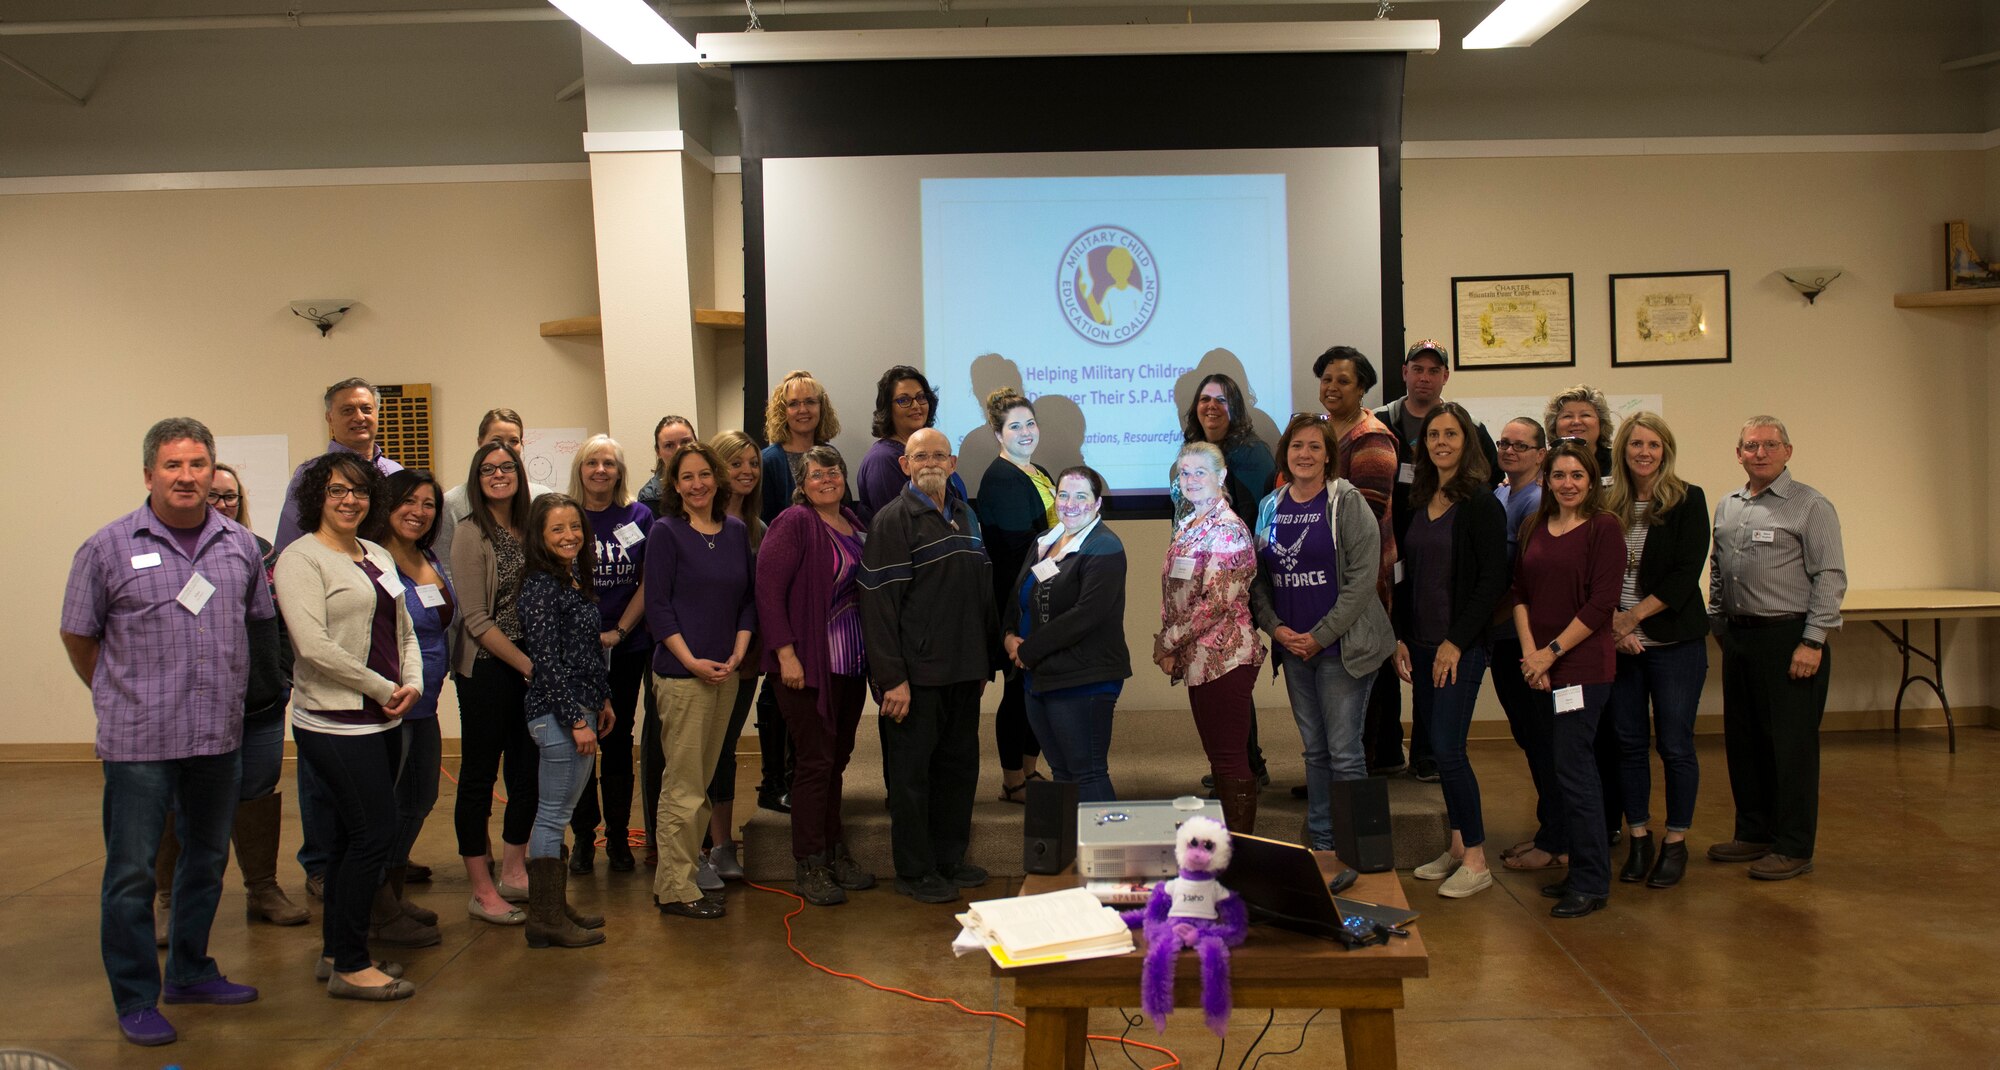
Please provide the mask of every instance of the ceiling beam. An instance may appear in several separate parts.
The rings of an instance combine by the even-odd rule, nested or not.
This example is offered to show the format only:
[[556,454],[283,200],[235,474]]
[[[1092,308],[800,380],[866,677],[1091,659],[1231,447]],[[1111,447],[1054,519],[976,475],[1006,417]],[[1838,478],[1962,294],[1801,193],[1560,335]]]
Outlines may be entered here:
[[15,70],[43,89],[62,98],[78,107],[85,107],[87,100],[76,95],[6,53],[0,53],[0,63]]

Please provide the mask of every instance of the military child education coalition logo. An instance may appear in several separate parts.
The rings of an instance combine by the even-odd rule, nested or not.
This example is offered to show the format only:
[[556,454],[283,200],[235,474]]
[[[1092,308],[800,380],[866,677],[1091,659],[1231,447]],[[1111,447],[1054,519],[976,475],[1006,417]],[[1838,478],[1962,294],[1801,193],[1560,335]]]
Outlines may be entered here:
[[1057,280],[1057,294],[1061,311],[1074,331],[1090,342],[1113,347],[1135,338],[1155,314],[1159,292],[1158,268],[1149,249],[1135,234],[1116,226],[1099,226],[1083,232],[1069,244],[1060,261]]

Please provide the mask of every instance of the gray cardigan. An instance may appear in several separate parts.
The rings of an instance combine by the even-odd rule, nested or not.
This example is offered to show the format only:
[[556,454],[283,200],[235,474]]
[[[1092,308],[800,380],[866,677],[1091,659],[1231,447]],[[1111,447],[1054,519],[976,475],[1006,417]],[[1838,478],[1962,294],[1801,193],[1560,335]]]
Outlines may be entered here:
[[[1335,478],[1329,486],[1333,507],[1329,512],[1334,528],[1339,591],[1335,605],[1309,632],[1323,648],[1340,641],[1342,665],[1356,680],[1380,668],[1394,650],[1396,641],[1389,617],[1376,592],[1381,540],[1379,523],[1360,491],[1345,479]],[[1272,581],[1262,566],[1260,553],[1260,565],[1250,591],[1252,617],[1258,627],[1273,635],[1281,623],[1274,606]],[[1259,550],[1265,545],[1280,494],[1290,493],[1283,485],[1264,498],[1258,509],[1255,536]]]
[[[407,587],[396,598],[399,681],[384,677],[367,666],[376,604],[376,585],[346,554],[326,546],[309,533],[291,543],[280,556],[274,570],[275,593],[296,653],[293,671],[293,703],[300,709],[319,711],[359,710],[364,696],[386,706],[399,685],[424,690],[422,651],[406,606]],[[396,564],[386,548],[362,539],[363,554],[388,577],[397,577]]]

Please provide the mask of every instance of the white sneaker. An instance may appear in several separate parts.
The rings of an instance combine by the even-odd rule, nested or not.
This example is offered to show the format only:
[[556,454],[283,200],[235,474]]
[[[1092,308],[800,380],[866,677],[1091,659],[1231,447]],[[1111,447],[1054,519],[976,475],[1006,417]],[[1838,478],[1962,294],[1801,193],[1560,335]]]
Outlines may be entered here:
[[1494,882],[1490,870],[1473,872],[1469,867],[1461,867],[1440,886],[1438,894],[1443,897],[1458,899],[1467,898],[1491,886]]
[[1449,876],[1461,863],[1460,859],[1456,858],[1447,850],[1431,862],[1416,868],[1413,872],[1414,877],[1421,880],[1441,880]]
[[704,892],[722,891],[725,887],[725,882],[711,862],[708,856],[705,852],[698,857],[695,880],[698,889]]
[[715,873],[724,880],[743,880],[746,874],[738,858],[738,848],[734,842],[716,845],[708,852],[708,859]]

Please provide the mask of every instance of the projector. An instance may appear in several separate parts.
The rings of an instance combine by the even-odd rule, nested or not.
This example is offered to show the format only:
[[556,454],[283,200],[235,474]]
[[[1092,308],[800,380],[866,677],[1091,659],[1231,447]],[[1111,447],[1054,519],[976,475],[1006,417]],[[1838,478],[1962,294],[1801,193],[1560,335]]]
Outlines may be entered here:
[[1224,816],[1219,802],[1183,795],[1173,800],[1079,804],[1077,815],[1077,872],[1085,879],[1146,879],[1175,877],[1179,871],[1174,853],[1176,831],[1188,819],[1202,815],[1221,822]]

